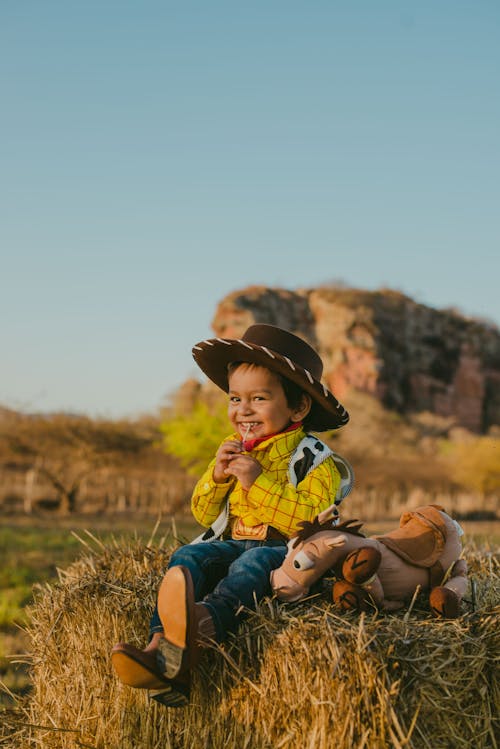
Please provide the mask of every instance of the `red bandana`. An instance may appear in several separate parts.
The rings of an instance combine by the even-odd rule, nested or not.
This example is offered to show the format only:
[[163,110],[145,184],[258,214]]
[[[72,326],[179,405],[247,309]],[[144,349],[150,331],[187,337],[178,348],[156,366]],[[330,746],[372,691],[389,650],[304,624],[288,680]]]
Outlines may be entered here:
[[267,435],[263,437],[242,441],[242,446],[245,452],[249,452],[253,450],[258,445],[276,435],[292,431],[302,426],[302,421],[297,422],[292,422],[288,427],[283,430]]

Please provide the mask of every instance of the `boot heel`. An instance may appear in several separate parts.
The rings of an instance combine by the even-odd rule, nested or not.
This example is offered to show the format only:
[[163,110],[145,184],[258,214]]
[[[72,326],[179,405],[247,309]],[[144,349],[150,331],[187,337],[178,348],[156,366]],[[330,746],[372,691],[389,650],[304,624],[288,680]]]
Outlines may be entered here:
[[185,687],[182,685],[172,685],[164,689],[154,690],[150,690],[148,694],[150,698],[163,705],[169,707],[185,707],[189,702],[189,687]]

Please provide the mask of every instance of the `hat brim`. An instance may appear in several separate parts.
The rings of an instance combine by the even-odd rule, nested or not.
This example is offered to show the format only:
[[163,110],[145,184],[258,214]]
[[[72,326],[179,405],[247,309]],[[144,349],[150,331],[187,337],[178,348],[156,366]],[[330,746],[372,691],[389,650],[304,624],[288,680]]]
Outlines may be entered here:
[[311,396],[313,404],[307,419],[308,425],[314,431],[324,431],[341,427],[349,421],[349,414],[326,386],[315,378],[310,372],[288,358],[268,348],[238,339],[215,338],[202,341],[195,345],[192,351],[195,361],[208,378],[224,391],[228,393],[228,364],[238,361],[251,363],[262,366],[282,375],[298,385]]

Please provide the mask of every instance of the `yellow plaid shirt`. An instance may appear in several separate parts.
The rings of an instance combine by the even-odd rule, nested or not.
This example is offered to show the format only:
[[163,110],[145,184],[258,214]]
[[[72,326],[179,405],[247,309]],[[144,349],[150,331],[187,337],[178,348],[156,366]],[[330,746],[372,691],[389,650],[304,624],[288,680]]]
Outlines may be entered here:
[[[230,518],[240,518],[246,526],[269,524],[289,538],[295,534],[301,521],[310,521],[333,503],[340,481],[340,476],[331,455],[314,469],[295,487],[289,481],[288,473],[289,461],[295,449],[305,435],[304,429],[298,429],[273,436],[256,446],[251,454],[262,465],[262,472],[247,492],[235,477],[220,485],[213,480],[214,458],[196,485],[192,496],[191,505],[194,517],[202,526],[209,527],[218,516],[229,490]],[[237,433],[226,439],[241,439]]]

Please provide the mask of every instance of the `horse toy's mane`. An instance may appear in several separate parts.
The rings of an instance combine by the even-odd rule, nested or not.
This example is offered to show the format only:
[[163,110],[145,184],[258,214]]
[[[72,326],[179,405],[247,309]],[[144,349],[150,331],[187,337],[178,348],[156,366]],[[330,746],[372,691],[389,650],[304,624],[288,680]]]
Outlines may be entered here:
[[360,537],[365,538],[365,534],[360,531],[364,524],[356,519],[351,519],[343,522],[333,526],[332,527],[331,520],[321,521],[318,516],[312,521],[302,521],[300,524],[300,529],[297,535],[293,540],[292,549],[296,548],[307,539],[318,532],[335,530],[340,531]]

